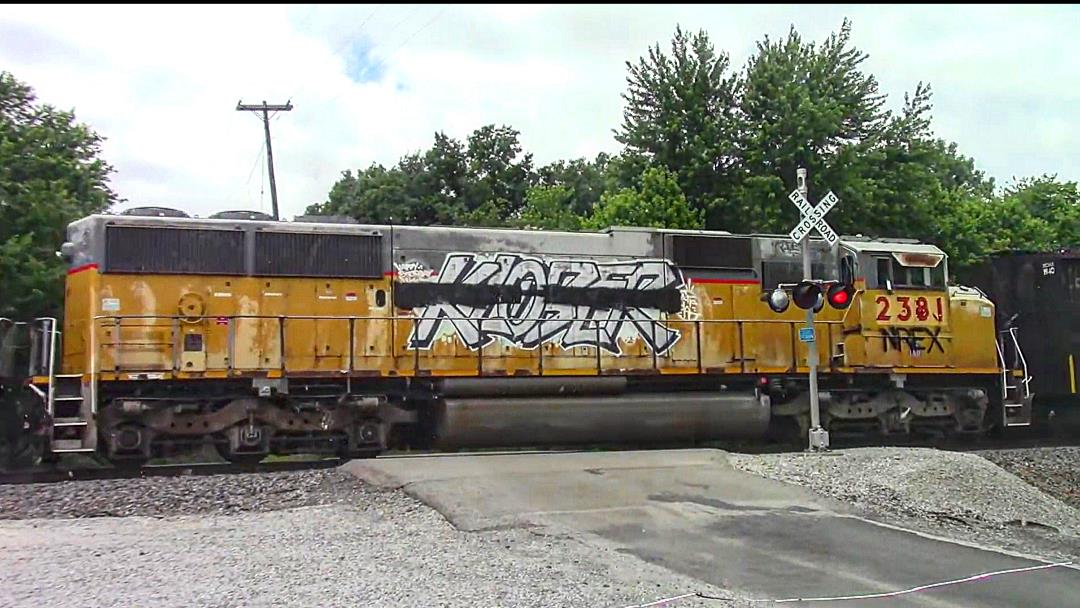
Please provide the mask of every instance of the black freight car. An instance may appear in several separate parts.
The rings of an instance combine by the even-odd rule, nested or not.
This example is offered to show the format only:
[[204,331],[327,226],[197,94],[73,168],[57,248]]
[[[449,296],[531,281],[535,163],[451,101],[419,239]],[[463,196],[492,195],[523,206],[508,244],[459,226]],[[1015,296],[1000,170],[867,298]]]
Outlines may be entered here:
[[966,273],[965,280],[983,290],[997,305],[997,322],[1001,345],[1007,348],[1013,336],[1017,339],[1031,377],[1029,387],[1035,396],[1036,420],[1054,429],[1069,429],[1075,434],[1080,427],[1080,335],[1080,246],[1056,251],[1039,253],[1015,252],[996,254]]

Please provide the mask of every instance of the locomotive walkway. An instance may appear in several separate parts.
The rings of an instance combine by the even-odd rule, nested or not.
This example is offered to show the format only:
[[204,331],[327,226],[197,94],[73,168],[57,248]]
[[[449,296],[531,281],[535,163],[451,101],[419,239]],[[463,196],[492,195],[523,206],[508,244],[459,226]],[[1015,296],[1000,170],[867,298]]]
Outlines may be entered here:
[[[757,598],[828,598],[902,590],[983,573],[1045,566],[1044,562],[926,536],[866,519],[845,505],[814,494],[804,489],[734,470],[723,452],[714,450],[673,450],[669,451],[456,455],[378,459],[347,463],[345,469],[371,483],[388,488],[401,488],[439,511],[460,530],[473,531],[518,527],[544,527],[556,532],[599,536],[605,544],[682,574]],[[1073,605],[1080,585],[1080,570],[1074,567],[1052,567],[1004,575],[907,594],[885,600],[889,606],[944,608],[967,606],[1003,607]],[[812,601],[813,606],[860,606],[876,600]]]

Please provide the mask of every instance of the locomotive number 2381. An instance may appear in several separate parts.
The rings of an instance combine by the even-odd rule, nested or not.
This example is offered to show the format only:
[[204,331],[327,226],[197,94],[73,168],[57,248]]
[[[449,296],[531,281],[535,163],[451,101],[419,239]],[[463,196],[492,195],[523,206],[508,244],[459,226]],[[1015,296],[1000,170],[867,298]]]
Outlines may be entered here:
[[929,326],[941,325],[945,323],[948,304],[943,296],[937,296],[879,295],[876,299],[876,319],[879,325],[906,325]]

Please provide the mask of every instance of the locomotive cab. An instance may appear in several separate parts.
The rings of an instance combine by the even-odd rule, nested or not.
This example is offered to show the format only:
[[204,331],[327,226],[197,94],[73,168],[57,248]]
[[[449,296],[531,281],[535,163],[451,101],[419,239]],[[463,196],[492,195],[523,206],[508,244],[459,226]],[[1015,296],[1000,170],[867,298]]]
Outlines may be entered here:
[[1022,355],[1012,336],[995,332],[995,304],[978,290],[949,284],[948,257],[937,247],[907,239],[869,239],[844,238],[838,251],[840,280],[853,282],[858,290],[858,344],[848,344],[845,362],[857,369],[888,370],[894,391],[885,391],[911,406],[906,417],[911,424],[947,432],[981,432],[990,427],[1022,426],[1030,423],[1030,401]]

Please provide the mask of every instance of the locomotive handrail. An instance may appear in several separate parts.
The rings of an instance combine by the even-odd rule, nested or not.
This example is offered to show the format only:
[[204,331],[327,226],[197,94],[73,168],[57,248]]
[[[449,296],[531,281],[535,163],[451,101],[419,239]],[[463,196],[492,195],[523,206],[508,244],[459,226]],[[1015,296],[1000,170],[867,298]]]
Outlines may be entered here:
[[[57,339],[59,333],[57,319],[53,317],[38,317],[30,321],[18,321],[5,317],[0,317],[0,326],[15,327],[23,327],[28,329],[29,343],[21,348],[30,350],[27,372],[29,376],[37,376],[45,374],[51,374],[56,361]],[[43,343],[37,339],[34,333],[35,329],[40,331],[42,340],[46,339],[49,341]]]
[[55,394],[56,355],[58,343],[57,319],[52,317],[41,317],[35,319],[35,322],[47,322],[49,341],[46,359],[45,363],[48,376],[48,388],[46,410],[51,417],[55,414],[54,404]]
[[[1031,396],[1031,390],[1029,385],[1031,381],[1031,376],[1028,372],[1026,357],[1020,347],[1020,341],[1016,337],[1016,327],[1000,330],[999,335],[1008,335],[1012,341],[1013,349],[1016,353],[1016,358],[1020,364],[1024,374],[1024,378],[1021,382],[1020,386],[1024,387],[1024,398]],[[1011,387],[1009,383],[1009,373],[1010,367],[1009,363],[1005,358],[1005,352],[1001,343],[995,340],[995,345],[998,350],[998,357],[1001,361],[1001,389],[1005,397],[1008,396],[1008,389],[1017,387]]]
[[1024,377],[1022,381],[1024,388],[1024,397],[1026,398],[1030,396],[1030,390],[1029,385],[1031,378],[1026,360],[1018,341],[1017,334],[1016,336],[1017,328],[1012,326],[1009,331],[1011,337],[1015,348],[1021,363]]
[[[344,316],[322,315],[204,315],[202,319],[261,319],[270,320],[274,319],[303,320],[372,320],[403,321],[422,320],[412,315],[390,316]],[[669,323],[690,323],[694,322],[709,323],[769,323],[780,324],[805,323],[804,319],[793,320],[771,319],[650,319],[650,321]],[[95,320],[150,319],[159,319],[176,320],[190,318],[182,315],[98,315],[92,318]],[[443,316],[440,320],[453,321],[521,321],[510,317],[488,317],[481,319],[463,316],[459,317]],[[606,321],[602,318],[569,318],[559,317],[559,321],[581,322],[588,321]],[[815,324],[838,325],[843,324],[843,320],[829,320],[815,319]]]
[[[236,314],[232,315],[203,315],[199,321],[224,321],[226,326],[226,361],[224,367],[230,374],[238,369],[235,358],[236,322],[244,320],[276,321],[278,325],[277,368],[285,372],[288,358],[285,332],[287,321],[340,321],[349,323],[348,351],[331,355],[348,361],[347,371],[355,371],[356,355],[356,322],[361,321],[387,322],[391,324],[390,352],[373,355],[364,354],[359,357],[401,357],[395,352],[394,328],[399,321],[411,323],[414,336],[421,318],[413,315],[289,315]],[[682,324],[693,324],[697,372],[703,373],[705,368],[702,346],[702,326],[734,325],[737,336],[737,349],[732,354],[732,361],[739,360],[740,372],[745,373],[747,368],[744,334],[746,324],[763,325],[787,325],[791,336],[791,370],[799,369],[798,352],[794,339],[798,325],[803,324],[805,320],[763,319],[635,319],[634,323],[649,322],[652,344],[656,343],[657,323]],[[168,321],[175,334],[171,346],[173,371],[181,371],[182,337],[179,326],[182,321],[191,321],[191,317],[180,315],[139,315],[97,315],[93,317],[95,328],[103,321],[119,328],[125,327],[124,321],[148,320],[153,322],[126,327],[143,328],[160,327]],[[558,318],[562,322],[592,323],[595,336],[593,343],[578,346],[596,349],[596,374],[603,375],[605,351],[601,338],[601,324],[609,319],[588,317]],[[464,316],[443,316],[439,321],[480,323],[494,321],[521,322],[509,317],[492,317],[481,319]],[[845,324],[843,320],[815,320],[815,324],[824,325],[830,349],[833,339],[832,326]],[[96,354],[99,347],[95,329],[91,333],[91,376],[99,372],[96,368]],[[474,349],[477,360],[477,373],[483,376],[485,355],[484,346]],[[411,348],[414,374],[421,372],[421,348]],[[652,371],[658,371],[661,357],[671,360],[670,354],[662,355],[651,347]],[[525,349],[536,352],[537,366],[542,375],[544,367],[544,349],[540,347]],[[119,330],[108,345],[114,349],[133,342],[122,340]],[[114,354],[113,362],[119,372],[118,356]],[[142,345],[167,344],[156,342],[138,342]],[[633,358],[651,355],[628,355]],[[274,364],[265,359],[267,367]]]

